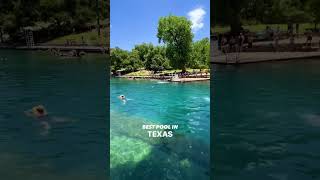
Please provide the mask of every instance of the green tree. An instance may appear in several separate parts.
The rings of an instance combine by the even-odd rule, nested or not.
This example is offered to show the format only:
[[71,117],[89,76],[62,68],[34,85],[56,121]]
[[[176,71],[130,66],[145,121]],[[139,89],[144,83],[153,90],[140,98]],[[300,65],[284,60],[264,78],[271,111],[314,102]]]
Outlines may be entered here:
[[169,66],[169,62],[166,57],[163,56],[159,54],[156,54],[156,55],[152,57],[151,62],[150,69],[156,72],[161,71],[165,70],[163,69],[167,69],[171,66]]
[[172,15],[160,18],[158,26],[158,31],[157,36],[160,42],[166,43],[167,52],[167,56],[170,60],[170,63],[173,68],[179,68],[184,72],[186,71],[186,67],[190,59],[191,46],[192,42],[193,36],[191,28],[192,23],[184,17],[173,16]]
[[123,63],[124,67],[127,73],[128,72],[134,72],[138,70],[143,67],[143,64],[139,56],[139,55],[138,51],[134,50],[133,50],[125,60]]
[[210,43],[208,38],[204,38],[204,39],[194,42],[192,46],[191,60],[189,64],[189,67],[197,69],[201,69],[208,68],[210,63]]
[[149,50],[148,53],[144,56],[145,60],[145,62],[144,64],[146,69],[148,70],[157,71],[161,71],[165,69],[169,69],[170,67],[168,58],[166,56],[166,50],[164,47],[160,46],[157,46]]
[[42,18],[43,21],[49,21],[52,16],[57,13],[63,10],[64,2],[64,0],[54,0],[56,1],[48,0],[40,0],[39,5],[40,3],[40,11]]
[[[212,25],[227,25],[231,27],[231,33],[238,33],[241,29],[242,23],[247,24],[256,23],[254,24],[262,23],[267,24],[286,23],[290,24],[295,23],[309,22],[310,17],[305,11],[304,7],[309,0],[236,0],[215,0],[211,3],[211,7],[213,10]],[[315,0],[310,0],[313,1],[319,1]]]
[[142,43],[144,44],[136,45],[135,46],[133,50],[137,51],[139,55],[140,60],[144,63],[146,63],[146,59],[145,57],[148,53],[154,49],[154,48],[153,44],[149,43]]
[[[51,39],[63,35],[69,34],[75,31],[78,32],[82,32],[87,31],[89,26],[95,22],[96,16],[100,17],[101,15],[102,20],[109,18],[107,14],[110,4],[106,2],[108,0],[1,0],[0,7],[0,19],[3,19],[0,23],[0,29],[2,29],[3,33],[9,35],[11,41],[18,42],[24,42],[23,28],[29,26],[36,27],[35,29],[47,30],[47,34],[42,32],[42,35],[46,37],[37,36],[38,39]],[[105,5],[103,7],[99,6],[99,9],[96,9],[96,3]],[[40,23],[45,25],[38,28]],[[104,13],[102,17],[102,8]]]
[[111,66],[111,72],[112,70],[113,74],[116,74],[117,71],[122,69],[123,67],[124,69],[124,61],[128,58],[129,54],[129,52],[121,49],[117,47],[113,49],[111,49],[110,59],[111,63],[110,62]]
[[82,7],[77,8],[75,12],[75,16],[78,18],[75,18],[73,22],[73,26],[78,32],[85,31],[86,29],[86,24],[91,21],[95,18],[95,14],[91,9],[90,11],[89,7],[85,7],[81,6]]
[[310,0],[307,2],[306,9],[308,13],[309,11],[309,13],[312,18],[312,20],[315,25],[315,29],[317,29],[317,25],[320,21],[320,1],[318,0]]
[[230,25],[231,29],[231,32],[236,33],[238,33],[241,29],[241,12],[243,8],[247,6],[250,1],[248,0],[214,0],[211,4],[211,8],[213,12],[212,24],[215,25],[217,24]]
[[273,1],[273,4],[269,15],[268,13],[269,19],[269,23],[288,23],[286,24],[295,23],[308,22],[309,17],[308,17],[303,8],[303,6],[300,0],[280,0],[276,1]]

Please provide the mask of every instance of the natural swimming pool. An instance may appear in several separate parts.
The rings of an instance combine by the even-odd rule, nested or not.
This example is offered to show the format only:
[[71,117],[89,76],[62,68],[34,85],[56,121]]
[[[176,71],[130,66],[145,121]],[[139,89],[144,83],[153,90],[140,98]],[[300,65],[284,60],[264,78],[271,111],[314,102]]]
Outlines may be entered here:
[[[209,175],[210,113],[210,99],[209,82],[191,83],[167,83],[162,81],[144,80],[131,80],[115,78],[111,80],[111,94],[110,98],[111,108],[111,179],[157,179],[161,180],[172,179],[209,179]],[[173,138],[149,138],[147,132],[141,128],[143,124],[175,124],[179,125],[179,129],[174,132]],[[125,104],[119,100],[118,96],[124,94],[128,99]]]
[[214,178],[228,180],[266,179],[277,180],[301,179],[308,180],[320,178],[319,167],[320,131],[320,62],[318,58],[313,60],[304,60],[251,64],[235,66],[213,66],[214,77],[212,81],[214,104],[212,113],[213,117],[213,155]]
[[[0,50],[0,58],[5,58],[0,63],[0,162],[0,171],[1,179],[19,179],[23,178],[27,180],[40,179],[106,179],[105,163],[107,159],[105,151],[107,141],[105,137],[107,121],[106,117],[107,111],[106,82],[107,76],[105,68],[107,63],[104,57],[92,55],[79,59],[64,59],[60,57],[54,57],[42,52]],[[48,134],[42,134],[43,129],[36,119],[25,116],[24,111],[38,104],[42,104],[48,109],[49,117],[71,120],[63,123],[52,123]]]

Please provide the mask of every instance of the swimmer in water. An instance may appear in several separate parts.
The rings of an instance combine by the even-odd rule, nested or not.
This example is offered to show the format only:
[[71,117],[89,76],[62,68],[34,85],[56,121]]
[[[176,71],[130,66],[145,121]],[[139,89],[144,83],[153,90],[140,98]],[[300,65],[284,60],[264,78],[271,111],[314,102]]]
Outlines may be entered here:
[[117,97],[119,98],[119,99],[123,101],[123,103],[126,103],[127,100],[125,96],[123,95],[121,95]]
[[36,105],[38,106],[34,106],[32,109],[25,111],[25,114],[28,116],[30,116],[39,120],[46,121],[46,120],[50,120],[52,122],[76,122],[76,120],[71,119],[67,118],[63,118],[59,117],[50,116],[47,111],[43,105]]
[[126,100],[126,97],[124,95],[120,95],[119,98],[121,100]]
[[48,113],[46,109],[43,105],[38,105],[36,106],[35,106],[31,109],[25,112],[27,116],[30,116],[37,119],[38,120],[40,120],[40,124],[43,128],[43,132],[41,132],[41,135],[46,135],[48,134],[51,127],[48,121],[47,120],[49,119],[45,118],[48,116]]
[[38,120],[40,124],[42,127],[42,132],[39,134],[44,135],[48,135],[51,128],[51,123],[57,123],[72,122],[76,122],[73,120],[59,117],[55,117],[49,116],[49,115],[46,109],[43,105],[39,105],[35,106],[31,109],[25,112],[26,115],[34,118],[34,119]]
[[34,106],[31,110],[26,111],[26,113],[29,117],[30,116],[37,118],[40,118],[45,117],[49,114],[48,113],[44,106],[42,105],[36,105],[38,106]]

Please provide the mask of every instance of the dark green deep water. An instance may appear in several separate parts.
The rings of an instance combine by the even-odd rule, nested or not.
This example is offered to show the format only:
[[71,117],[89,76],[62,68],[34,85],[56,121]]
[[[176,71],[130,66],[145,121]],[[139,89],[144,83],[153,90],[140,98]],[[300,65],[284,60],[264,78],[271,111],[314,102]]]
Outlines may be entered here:
[[320,59],[314,60],[304,60],[285,62],[278,62],[232,66],[223,66],[213,65],[214,77],[212,83],[213,109],[212,113],[213,119],[212,140],[213,154],[213,179],[218,180],[247,180],[251,179],[268,180],[302,180],[320,179]]
[[[50,56],[44,53],[33,52],[0,50],[0,180],[20,180],[51,179],[70,180],[75,179],[79,180],[106,179],[106,171],[107,156],[106,151],[107,115],[108,105],[106,89],[106,61],[103,57],[95,56],[90,56],[80,59],[65,59]],[[47,134],[43,134],[44,130],[37,119],[25,116],[24,111],[29,109],[38,104],[42,104],[48,109],[51,128]],[[55,122],[50,120],[56,118],[67,122]]]

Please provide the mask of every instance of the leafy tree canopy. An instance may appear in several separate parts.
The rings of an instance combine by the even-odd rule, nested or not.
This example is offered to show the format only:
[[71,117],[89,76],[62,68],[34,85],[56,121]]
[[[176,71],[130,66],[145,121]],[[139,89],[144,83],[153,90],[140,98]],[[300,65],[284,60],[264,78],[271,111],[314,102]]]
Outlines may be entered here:
[[167,56],[170,60],[172,67],[182,69],[182,71],[186,71],[186,66],[190,59],[191,46],[193,37],[191,26],[192,24],[187,18],[183,17],[174,16],[170,15],[170,16],[160,18],[158,25],[158,32],[157,36],[160,42],[166,43],[167,51]]
[[[20,37],[24,33],[20,30],[24,27],[33,27],[46,24],[36,29],[43,28],[50,32],[49,34],[54,37],[71,33],[75,31],[78,32],[88,31],[88,24],[92,24],[95,23],[98,15],[104,18],[108,17],[106,10],[109,5],[106,0],[1,0],[0,7],[0,27],[5,33],[9,35],[11,40],[16,41],[24,41]],[[105,7],[102,9],[102,3]],[[104,8],[104,13],[102,14]]]
[[242,24],[249,24],[253,23],[258,24],[272,24],[287,23],[285,24],[294,23],[319,23],[320,19],[320,0],[225,0],[221,1],[219,0],[215,0],[211,5],[213,10],[212,25],[226,25],[230,26],[232,32],[240,32]]

